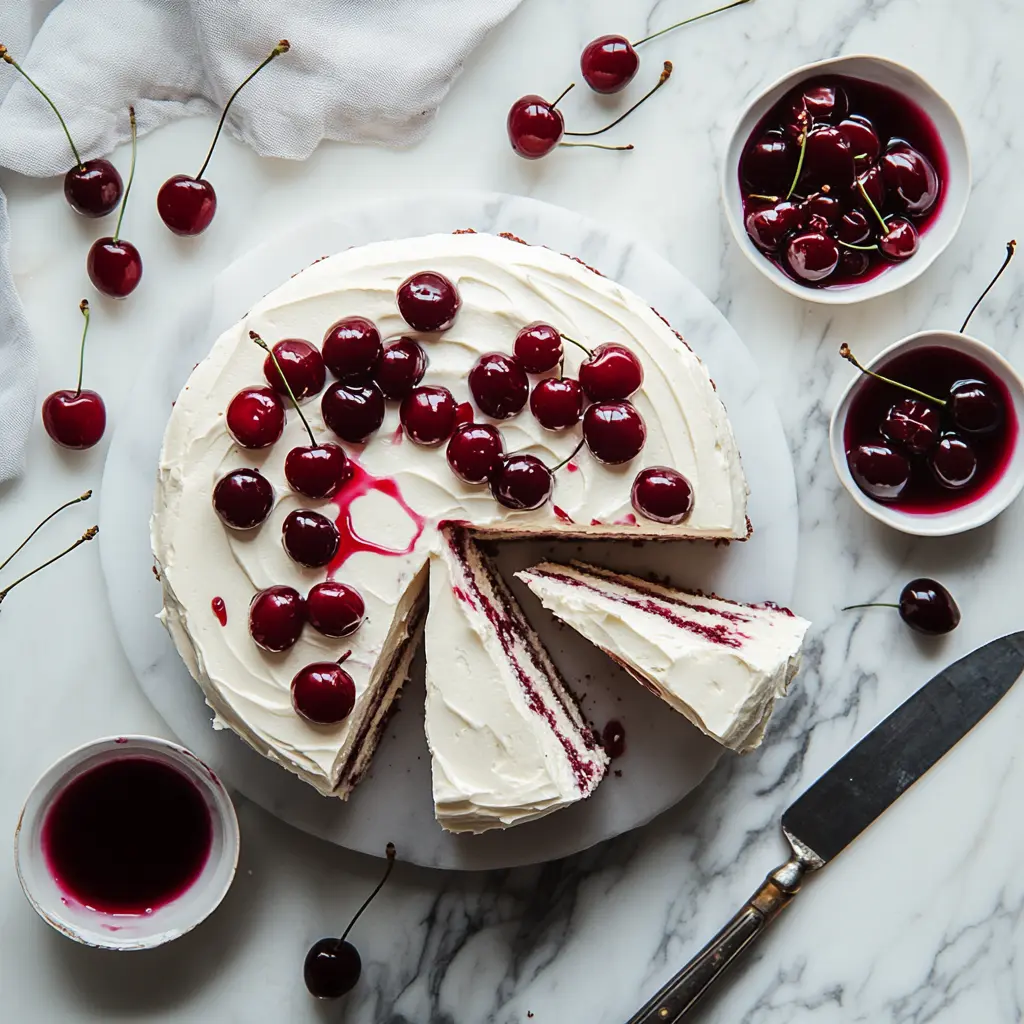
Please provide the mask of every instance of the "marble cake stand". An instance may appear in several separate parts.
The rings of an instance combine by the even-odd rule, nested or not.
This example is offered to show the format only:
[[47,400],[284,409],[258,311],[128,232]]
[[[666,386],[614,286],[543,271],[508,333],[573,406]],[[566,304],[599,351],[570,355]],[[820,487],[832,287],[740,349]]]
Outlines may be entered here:
[[211,712],[156,617],[161,605],[160,588],[153,576],[148,530],[158,453],[171,404],[194,364],[205,356],[215,338],[264,294],[319,257],[371,241],[467,228],[512,234],[575,255],[642,296],[671,321],[706,362],[728,407],[751,488],[750,514],[756,533],[743,544],[514,542],[503,545],[497,559],[505,576],[546,556],[580,557],[621,569],[667,573],[677,582],[741,599],[789,601],[797,557],[797,506],[792,463],[778,415],[747,349],[717,309],[673,267],[655,253],[573,212],[519,196],[466,192],[422,194],[321,211],[238,259],[212,282],[206,296],[168,320],[110,446],[103,479],[100,532],[102,564],[116,628],[141,687],[180,740],[214,767],[229,786],[293,826],[350,849],[380,856],[387,841],[396,843],[401,858],[424,866],[455,869],[509,867],[563,857],[645,823],[680,800],[701,782],[720,756],[720,749],[579,637],[556,624],[520,584],[512,582],[519,598],[582,701],[585,715],[598,726],[614,718],[625,724],[627,750],[590,800],[531,824],[475,837],[446,835],[432,817],[429,756],[422,726],[423,668],[419,664],[368,775],[347,803],[323,797],[284,770],[259,756],[233,734],[211,729]]

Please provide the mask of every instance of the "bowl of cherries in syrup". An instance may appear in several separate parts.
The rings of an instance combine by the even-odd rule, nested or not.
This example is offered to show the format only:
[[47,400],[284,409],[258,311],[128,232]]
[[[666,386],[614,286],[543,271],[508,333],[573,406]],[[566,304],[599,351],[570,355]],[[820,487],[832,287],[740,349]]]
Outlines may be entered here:
[[727,218],[740,247],[758,269],[787,292],[812,301],[842,305],[891,292],[919,276],[950,242],[963,218],[970,186],[970,164],[963,130],[954,112],[934,89],[908,68],[877,56],[849,56],[822,61],[792,71],[760,94],[747,109],[733,131],[723,165],[723,196]]

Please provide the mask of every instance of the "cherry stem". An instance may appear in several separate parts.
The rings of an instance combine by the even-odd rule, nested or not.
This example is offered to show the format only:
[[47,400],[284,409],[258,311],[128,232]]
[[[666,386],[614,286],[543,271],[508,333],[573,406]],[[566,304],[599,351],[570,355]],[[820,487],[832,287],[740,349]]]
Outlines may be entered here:
[[1010,240],[1006,245],[1006,254],[1003,263],[992,279],[971,308],[960,329],[961,334],[964,332],[973,314],[1003,273],[1015,253],[1016,244],[1016,240]]
[[569,336],[560,332],[560,337],[576,346],[586,353],[589,357],[593,353],[585,346]]
[[751,193],[747,195],[747,198],[772,202],[776,203],[782,200],[782,196],[775,196]]
[[784,199],[788,200],[795,192],[803,167],[805,156],[809,124],[808,126],[809,116],[806,110],[802,110],[797,116],[802,119],[802,129],[800,139],[800,147],[797,164],[790,186]]
[[343,943],[359,918],[376,896],[387,881],[394,867],[396,852],[394,844],[389,842],[386,848],[387,866],[383,877],[371,894],[364,902],[354,916],[338,941],[339,946]]
[[899,605],[894,603],[871,602],[869,603],[855,604],[843,607],[839,610],[846,611],[856,609],[878,607],[895,608],[899,609]]
[[837,243],[841,246],[848,249],[859,251],[878,251],[878,244],[866,245],[858,245],[846,242],[840,239],[836,239]]
[[222,112],[213,140],[202,165],[194,180],[200,180],[209,163],[223,127],[227,114],[235,99],[244,87],[266,66],[276,57],[287,52],[291,48],[288,40],[282,38],[265,59],[243,80],[230,96]]
[[635,148],[633,144],[619,145],[606,145],[597,143],[577,142],[561,142],[557,145],[564,147],[592,148],[613,151],[631,151]]
[[137,128],[134,107],[129,105],[132,152],[128,179],[122,200],[116,227],[113,236],[113,243],[118,241],[126,205],[133,181],[136,163],[137,141]]
[[11,591],[29,578],[65,556],[81,545],[93,539],[99,531],[98,525],[88,528],[80,538],[64,550],[16,580],[0,591],[0,604]]
[[43,98],[48,104],[56,115],[62,127],[67,138],[78,168],[84,169],[84,164],[73,140],[67,125],[55,104],[41,87],[34,81],[14,58],[8,53],[6,48],[0,44],[0,58],[15,68]]
[[304,426],[310,438],[312,447],[317,448],[319,447],[310,426],[299,405],[298,401],[275,353],[257,333],[250,329],[249,336],[258,346],[268,353],[271,359]]
[[80,395],[82,388],[84,365],[84,359],[85,343],[90,321],[90,307],[87,299],[82,299],[79,307],[84,317],[84,323],[80,347],[78,378],[76,392],[76,396]]
[[649,35],[632,43],[634,47],[638,46],[649,41],[683,26],[710,16],[744,4],[750,2],[750,0],[733,0],[733,2],[698,15],[693,16]]
[[350,657],[352,653],[351,648],[342,654],[342,656],[335,662],[340,666]]
[[561,100],[574,88],[576,83],[572,82],[563,91],[550,105],[550,109],[554,109]]
[[93,493],[91,489],[79,496],[64,503],[54,510],[41,521],[22,542],[0,565],[0,570],[4,569],[41,529],[52,519],[64,510],[73,505],[89,500]]
[[671,61],[665,61],[662,72],[657,83],[642,97],[622,114],[607,125],[600,129],[586,132],[565,132],[565,135],[575,137],[591,137],[604,133],[617,125],[645,102],[667,82],[671,75],[673,66]]
[[573,458],[578,454],[585,442],[585,438],[583,438],[569,455],[550,470],[552,474],[564,466]]
[[886,377],[864,367],[855,357],[847,344],[843,343],[840,347],[839,354],[863,373],[885,383],[907,391],[943,407],[947,404],[947,400],[937,398],[925,392],[904,383]]
[[883,217],[871,199],[866,190],[862,180],[858,179],[856,183],[857,187],[868,206],[874,215],[878,220],[883,230],[884,234],[889,234],[890,229]]

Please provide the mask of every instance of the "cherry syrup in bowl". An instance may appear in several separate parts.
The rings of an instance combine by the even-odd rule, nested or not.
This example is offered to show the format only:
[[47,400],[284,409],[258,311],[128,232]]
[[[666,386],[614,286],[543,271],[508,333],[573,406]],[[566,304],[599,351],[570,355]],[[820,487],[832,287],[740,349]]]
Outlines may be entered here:
[[183,935],[210,914],[222,900],[234,877],[239,847],[238,824],[231,801],[216,775],[192,754],[176,744],[154,737],[128,736],[98,740],[68,754],[46,772],[29,793],[16,833],[15,853],[19,878],[27,897],[40,916],[61,933],[84,944],[118,950],[149,949]]

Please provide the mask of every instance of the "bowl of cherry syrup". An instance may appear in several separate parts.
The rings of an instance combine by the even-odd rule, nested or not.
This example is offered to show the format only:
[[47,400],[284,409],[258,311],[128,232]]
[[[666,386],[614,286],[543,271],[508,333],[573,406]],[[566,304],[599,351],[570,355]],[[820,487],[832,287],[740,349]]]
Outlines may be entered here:
[[190,931],[219,905],[234,879],[239,849],[239,829],[232,802],[216,775],[184,747],[155,737],[124,736],[99,739],[67,754],[47,770],[29,793],[15,833],[15,857],[19,879],[27,897],[38,914],[60,933],[83,944],[113,950],[133,950],[157,947]]
[[918,277],[950,243],[964,215],[970,187],[970,161],[963,129],[953,110],[929,84],[904,66],[880,57],[861,55],[830,59],[801,67],[773,83],[749,105],[733,131],[723,164],[723,197],[727,220],[743,252],[762,273],[790,294],[819,303],[846,304],[892,292]]

